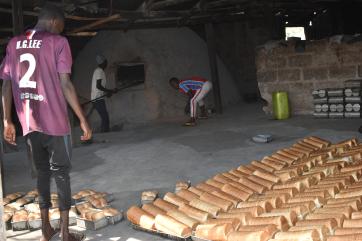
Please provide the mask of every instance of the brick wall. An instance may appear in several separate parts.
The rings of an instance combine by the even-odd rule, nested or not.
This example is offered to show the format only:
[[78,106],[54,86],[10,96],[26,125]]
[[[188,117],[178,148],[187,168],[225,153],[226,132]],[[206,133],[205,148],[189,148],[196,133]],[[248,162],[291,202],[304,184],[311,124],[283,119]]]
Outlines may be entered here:
[[328,39],[323,40],[311,41],[306,43],[305,51],[301,53],[295,52],[295,42],[291,41],[272,49],[266,48],[265,46],[258,48],[256,56],[257,76],[257,80],[261,95],[269,104],[264,109],[265,112],[270,113],[272,109],[272,92],[277,91],[288,91],[292,114],[313,114],[312,91],[315,89],[344,87],[344,80],[362,78],[362,42],[350,44],[344,43],[337,43]]

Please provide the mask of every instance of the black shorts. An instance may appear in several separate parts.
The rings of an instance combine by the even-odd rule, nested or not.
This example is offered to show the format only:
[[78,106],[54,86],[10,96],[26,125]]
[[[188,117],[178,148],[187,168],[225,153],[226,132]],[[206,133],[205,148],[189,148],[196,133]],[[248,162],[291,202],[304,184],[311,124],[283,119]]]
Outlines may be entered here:
[[36,177],[39,171],[43,170],[44,171],[48,170],[50,171],[55,170],[60,167],[69,171],[71,167],[71,154],[72,148],[71,137],[70,135],[62,136],[51,136],[43,133],[37,132],[32,132],[25,136],[28,152],[28,156],[31,163],[32,175],[34,177]]

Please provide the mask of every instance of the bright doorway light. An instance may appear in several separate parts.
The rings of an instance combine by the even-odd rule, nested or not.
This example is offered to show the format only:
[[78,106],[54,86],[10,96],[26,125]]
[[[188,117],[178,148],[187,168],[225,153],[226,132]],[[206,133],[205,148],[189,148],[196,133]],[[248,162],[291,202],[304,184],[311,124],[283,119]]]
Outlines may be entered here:
[[285,27],[285,32],[286,40],[290,37],[298,37],[302,39],[300,40],[306,40],[305,32],[304,27]]

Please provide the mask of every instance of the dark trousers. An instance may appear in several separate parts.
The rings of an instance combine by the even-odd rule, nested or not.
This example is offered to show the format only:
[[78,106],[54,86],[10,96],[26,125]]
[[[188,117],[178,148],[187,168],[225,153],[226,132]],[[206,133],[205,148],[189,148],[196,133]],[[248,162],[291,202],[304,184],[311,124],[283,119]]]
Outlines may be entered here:
[[93,103],[94,108],[95,108],[100,116],[101,120],[101,132],[109,132],[110,128],[109,117],[106,106],[105,101],[104,99],[101,99],[94,102]]
[[50,179],[54,177],[56,183],[59,202],[59,207],[60,211],[69,210],[71,206],[71,192],[69,172],[71,167],[70,161],[71,157],[71,141],[70,136],[51,136],[38,132],[32,132],[26,136],[26,141],[29,157],[32,163],[33,172],[37,177],[37,186],[39,194],[39,205],[41,209],[50,208],[51,206]]

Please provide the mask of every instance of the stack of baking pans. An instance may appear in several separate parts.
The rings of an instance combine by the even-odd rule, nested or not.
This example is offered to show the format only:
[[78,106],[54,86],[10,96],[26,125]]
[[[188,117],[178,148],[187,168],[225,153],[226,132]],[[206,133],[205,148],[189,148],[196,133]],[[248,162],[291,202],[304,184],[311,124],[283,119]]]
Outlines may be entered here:
[[343,88],[326,89],[314,90],[312,93],[313,97],[314,109],[314,116],[318,118],[361,118],[361,105],[362,107],[361,88],[354,82],[348,82],[349,87]]

